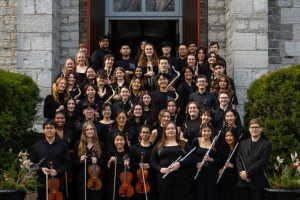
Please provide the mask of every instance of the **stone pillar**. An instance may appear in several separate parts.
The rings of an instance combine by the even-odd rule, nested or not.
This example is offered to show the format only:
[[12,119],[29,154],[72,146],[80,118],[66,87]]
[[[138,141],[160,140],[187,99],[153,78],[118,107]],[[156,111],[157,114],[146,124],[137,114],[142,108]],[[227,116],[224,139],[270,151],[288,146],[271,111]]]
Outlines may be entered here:
[[229,75],[233,74],[233,76],[236,86],[237,91],[236,91],[239,102],[238,110],[241,117],[244,115],[243,105],[246,100],[246,92],[251,83],[262,75],[268,73],[268,4],[268,0],[226,0],[226,11],[225,15],[226,25],[226,55],[227,67]]
[[[38,85],[41,91],[40,96],[44,98],[46,95],[51,94],[52,81],[52,77],[56,75],[52,72],[57,70],[58,62],[60,53],[59,48],[59,0],[18,0],[18,12],[17,16],[18,20],[17,29],[18,34],[17,43],[18,58],[17,59],[17,67],[16,71],[31,76]],[[38,110],[37,123],[44,121],[41,105]],[[40,127],[36,126],[39,131]]]
[[0,3],[0,68],[10,70],[15,68],[16,67],[17,45],[17,1],[15,0],[1,0]]

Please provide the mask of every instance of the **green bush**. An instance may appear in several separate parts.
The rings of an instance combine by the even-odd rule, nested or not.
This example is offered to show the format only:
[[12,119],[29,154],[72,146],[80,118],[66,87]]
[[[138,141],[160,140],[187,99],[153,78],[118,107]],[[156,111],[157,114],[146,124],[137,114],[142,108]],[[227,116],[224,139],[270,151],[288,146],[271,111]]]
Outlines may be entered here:
[[254,81],[247,92],[248,101],[245,104],[245,114],[244,119],[246,126],[252,118],[261,118],[264,122],[264,127],[263,132],[264,134],[272,144],[272,153],[270,161],[271,167],[276,163],[276,157],[279,155],[286,160],[290,159],[290,153],[300,150],[300,75],[300,65],[295,65],[288,68],[277,70]]
[[[28,76],[10,72],[4,70],[0,70],[0,92],[1,96],[0,101],[0,149],[2,149],[0,157],[3,151],[7,151],[11,148],[14,153],[18,153],[22,149],[31,149],[32,144],[37,141],[38,134],[32,129],[36,113],[36,106],[42,100],[39,96],[39,88],[32,79]],[[0,169],[2,166],[0,162],[0,164]]]

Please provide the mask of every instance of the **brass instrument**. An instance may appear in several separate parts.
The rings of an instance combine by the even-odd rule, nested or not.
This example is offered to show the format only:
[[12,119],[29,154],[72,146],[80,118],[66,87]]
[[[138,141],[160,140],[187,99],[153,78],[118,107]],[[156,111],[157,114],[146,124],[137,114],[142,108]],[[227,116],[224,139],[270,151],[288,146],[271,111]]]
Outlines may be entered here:
[[[173,65],[172,68],[175,72],[177,75],[167,86],[167,88],[172,87],[175,82],[180,76],[180,72],[175,70],[175,68]],[[179,96],[176,91],[174,87],[175,96],[176,94],[175,100],[177,101],[179,97]]]
[[[129,103],[132,109],[133,105],[130,99],[129,101]],[[128,117],[131,112],[131,109],[127,112],[127,115]]]
[[214,89],[215,83],[218,78],[218,76],[213,72],[211,76],[212,81],[213,80],[210,86],[210,87],[209,91],[212,92],[214,92]]
[[103,103],[110,103],[110,101],[111,101],[113,97],[117,95],[117,87],[116,90],[113,89],[111,85],[109,85],[113,92],[113,94]]
[[[147,72],[151,72],[149,71],[153,72],[153,67],[151,63],[149,64],[151,65],[147,66]],[[152,76],[148,77],[147,76],[149,86],[151,87],[152,85]]]
[[79,92],[79,94],[74,97],[74,98],[76,101],[78,97],[79,98],[81,95],[81,91],[79,85],[77,85],[77,88]]

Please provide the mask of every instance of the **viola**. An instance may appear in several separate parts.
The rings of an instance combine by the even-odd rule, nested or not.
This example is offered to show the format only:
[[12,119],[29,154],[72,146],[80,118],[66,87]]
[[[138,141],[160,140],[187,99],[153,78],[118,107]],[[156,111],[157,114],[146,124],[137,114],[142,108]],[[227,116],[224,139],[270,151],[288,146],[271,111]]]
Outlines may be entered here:
[[[122,197],[129,197],[133,196],[134,192],[134,189],[131,184],[132,178],[133,177],[131,172],[127,171],[127,168],[124,164],[124,170],[120,175],[120,180],[122,184],[121,185],[119,189],[119,195]],[[128,160],[129,162],[129,159],[127,155],[125,155],[124,158],[124,160]]]
[[[137,193],[145,193],[145,194],[149,192],[150,188],[150,186],[148,182],[147,181],[148,175],[148,171],[147,169],[143,169],[143,167],[141,167],[141,168],[137,170],[136,174],[137,174],[138,181],[135,187]],[[141,152],[141,163],[143,166],[143,162],[144,152]]]
[[[58,189],[60,185],[60,181],[56,178],[53,177],[55,176],[51,176],[51,177],[48,181],[48,189],[50,190],[48,194],[48,200],[63,200],[63,196],[61,192]],[[53,168],[53,164],[50,160],[49,166],[50,164],[50,169],[52,170]]]
[[[100,167],[97,165],[93,163],[90,167],[89,165],[88,172],[90,176],[90,179],[88,180],[87,187],[91,190],[100,190],[102,186],[102,183],[100,179],[99,178],[100,171]],[[93,158],[94,156],[94,150],[93,152]]]

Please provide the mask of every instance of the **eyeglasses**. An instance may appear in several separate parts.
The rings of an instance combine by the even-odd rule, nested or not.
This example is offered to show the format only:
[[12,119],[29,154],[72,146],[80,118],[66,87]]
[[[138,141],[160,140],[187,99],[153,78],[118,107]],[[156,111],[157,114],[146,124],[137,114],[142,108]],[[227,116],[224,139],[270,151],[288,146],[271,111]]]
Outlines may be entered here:
[[142,109],[138,108],[133,109],[136,111],[142,111]]
[[250,127],[251,130],[255,130],[260,128],[262,127],[256,126],[252,127]]
[[108,41],[110,40],[101,40],[101,42],[106,43],[110,42]]
[[149,134],[151,133],[148,131],[143,131],[140,133],[146,135]]
[[86,112],[91,112],[95,110],[92,108],[88,108],[84,110],[88,111]]

